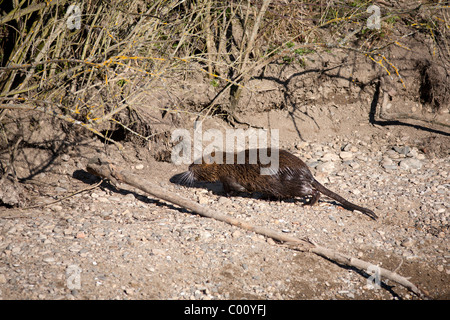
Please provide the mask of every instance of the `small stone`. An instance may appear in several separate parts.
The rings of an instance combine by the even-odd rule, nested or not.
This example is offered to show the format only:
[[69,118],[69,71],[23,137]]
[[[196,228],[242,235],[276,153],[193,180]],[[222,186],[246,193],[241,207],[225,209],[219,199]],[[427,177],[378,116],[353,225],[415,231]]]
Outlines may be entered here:
[[44,258],[43,261],[47,263],[51,263],[55,262],[55,258],[51,257],[47,257],[49,258]]
[[166,250],[162,249],[153,248],[152,250],[151,248],[151,254],[154,255],[164,255],[166,254]]
[[384,156],[381,162],[381,166],[385,169],[389,170],[393,170],[397,169],[398,166],[395,163],[391,158]]
[[300,143],[296,144],[296,148],[299,150],[301,150],[308,146],[309,144],[309,143],[305,141],[301,141],[303,142],[298,142]]
[[6,276],[4,274],[0,274],[0,284],[5,284],[7,281]]
[[400,154],[407,155],[410,151],[410,147],[406,146],[402,146],[402,147],[395,146],[393,149],[398,153]]
[[52,208],[52,210],[57,212],[62,211],[63,207],[59,205],[53,205]]
[[321,161],[325,162],[332,161],[337,161],[339,160],[339,156],[334,153],[327,153],[322,156]]
[[426,158],[424,154],[420,153],[415,157],[415,158],[419,160],[424,160]]
[[400,168],[407,170],[412,169],[421,169],[422,165],[422,163],[420,160],[412,158],[408,158],[403,160],[400,162]]
[[242,234],[243,233],[239,230],[237,230],[235,231],[230,235],[234,238],[239,238]]
[[393,160],[390,158],[386,156],[384,157],[383,158],[381,162],[381,164],[386,165],[390,165],[394,164]]
[[212,235],[210,232],[206,231],[202,231],[199,233],[199,237],[203,240],[207,239],[213,236]]
[[12,254],[16,255],[20,253],[21,252],[21,248],[19,247],[15,247],[11,250]]
[[132,288],[125,288],[124,291],[127,295],[133,295],[134,293],[134,289]]
[[125,195],[125,200],[128,201],[132,201],[136,199],[134,194],[133,193],[129,193]]
[[312,168],[316,168],[320,163],[319,161],[312,161],[307,163],[308,167]]
[[135,169],[137,170],[141,170],[145,167],[144,166],[143,164],[139,164],[135,166]]
[[350,166],[354,169],[358,169],[360,166],[358,162],[352,161],[350,164]]
[[353,159],[353,153],[351,152],[345,151],[341,151],[343,152],[340,152],[339,156],[342,160],[346,161],[344,160],[349,160]]
[[80,251],[82,248],[82,246],[78,244],[76,244],[72,245],[69,249],[69,251],[74,252],[75,252],[75,253]]
[[332,172],[334,170],[335,166],[333,162],[326,162],[319,164],[316,169],[321,172]]
[[204,205],[204,204],[208,204],[209,200],[208,197],[202,196],[204,195],[199,195],[199,204]]
[[414,243],[415,242],[411,239],[406,239],[401,242],[401,246],[407,248],[411,247]]
[[390,150],[386,151],[385,155],[390,158],[395,159],[399,158],[399,154],[394,150]]
[[79,232],[76,234],[76,238],[80,239],[84,239],[86,236],[87,235],[83,232]]
[[227,197],[221,197],[218,199],[218,203],[221,204],[227,204],[231,203],[231,200]]

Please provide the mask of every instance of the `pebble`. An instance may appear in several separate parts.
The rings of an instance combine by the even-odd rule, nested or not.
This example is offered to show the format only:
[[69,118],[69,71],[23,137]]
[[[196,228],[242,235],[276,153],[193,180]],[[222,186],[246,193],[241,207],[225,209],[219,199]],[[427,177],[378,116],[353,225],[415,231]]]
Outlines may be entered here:
[[326,162],[319,164],[316,168],[317,170],[321,172],[325,172],[330,173],[334,171],[335,167],[335,166],[334,162],[328,161],[330,162]]
[[55,258],[51,257],[47,257],[49,258],[44,258],[43,261],[47,263],[51,263],[55,262]]
[[353,161],[349,164],[353,169],[357,169],[360,168],[360,164],[358,162]]
[[345,151],[341,151],[343,152],[340,152],[339,156],[342,160],[346,161],[344,160],[349,160],[353,159],[353,153],[351,152]]
[[389,157],[384,156],[381,162],[381,166],[385,169],[390,170],[394,170],[398,168],[398,165]]
[[52,205],[51,208],[53,211],[58,212],[63,210],[63,207],[60,205]]
[[397,153],[401,154],[406,155],[410,152],[410,148],[408,146],[404,146],[398,147],[400,146],[394,146],[393,148]]
[[400,168],[407,170],[412,169],[421,169],[422,167],[422,163],[420,160],[412,158],[408,158],[403,160],[399,163]]
[[5,284],[7,283],[7,279],[5,275],[4,274],[0,274],[0,284]]
[[230,198],[226,197],[221,197],[218,199],[218,203],[222,205],[228,204],[232,203],[231,202]]
[[76,253],[80,251],[83,247],[82,246],[78,244],[76,244],[72,245],[70,248],[69,246],[69,251]]
[[318,161],[312,161],[307,163],[308,167],[313,168],[315,168],[320,164],[322,163]]
[[336,161],[340,160],[338,155],[334,153],[327,153],[323,155],[321,159],[322,162]]
[[296,144],[296,148],[299,150],[301,150],[305,148],[309,145],[309,143],[305,141],[301,141],[303,142],[300,142]]
[[128,295],[129,296],[134,295],[135,291],[133,288],[124,288],[124,293]]
[[385,155],[392,159],[397,159],[399,158],[399,154],[394,150],[389,150],[385,152]]
[[86,238],[86,234],[83,232],[79,232],[76,234],[76,238],[78,239],[82,239]]
[[164,249],[160,249],[155,248],[151,249],[151,254],[154,255],[166,255],[167,251]]
[[412,247],[414,245],[414,241],[410,239],[406,239],[401,242],[401,246],[407,248]]
[[238,237],[242,236],[242,232],[239,230],[234,231],[232,234],[231,234],[233,238],[240,238]]
[[209,203],[209,199],[211,199],[207,196],[203,195],[199,195],[198,200],[199,204],[204,205]]

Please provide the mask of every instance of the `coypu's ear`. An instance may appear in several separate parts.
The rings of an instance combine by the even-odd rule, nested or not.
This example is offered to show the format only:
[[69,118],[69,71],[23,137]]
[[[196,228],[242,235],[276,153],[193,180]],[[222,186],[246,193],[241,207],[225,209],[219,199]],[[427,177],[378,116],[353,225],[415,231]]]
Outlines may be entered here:
[[214,160],[215,151],[212,152],[212,153],[208,155],[204,155],[203,160],[204,158],[204,164],[211,164],[215,161]]
[[[204,159],[204,163],[207,164],[212,164],[217,162],[216,155],[216,150],[213,150],[209,155],[205,155],[203,159]],[[218,153],[217,156],[219,155]]]

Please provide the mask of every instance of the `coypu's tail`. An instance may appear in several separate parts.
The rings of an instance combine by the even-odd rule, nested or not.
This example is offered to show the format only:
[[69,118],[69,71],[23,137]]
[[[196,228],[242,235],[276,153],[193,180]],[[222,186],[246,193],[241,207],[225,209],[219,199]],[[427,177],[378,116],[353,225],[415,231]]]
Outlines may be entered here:
[[312,186],[317,190],[323,194],[337,201],[342,204],[343,207],[349,210],[357,210],[368,216],[374,220],[376,220],[378,217],[372,210],[356,205],[348,201],[342,197],[328,189],[321,184],[316,180],[314,179]]

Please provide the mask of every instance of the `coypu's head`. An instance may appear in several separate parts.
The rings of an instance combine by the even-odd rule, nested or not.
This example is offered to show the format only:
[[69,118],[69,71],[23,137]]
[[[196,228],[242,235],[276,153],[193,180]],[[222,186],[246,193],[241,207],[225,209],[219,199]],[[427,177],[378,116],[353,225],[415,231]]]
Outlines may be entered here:
[[[216,161],[216,153],[212,152],[210,155],[202,157],[202,162],[196,161],[189,166],[189,171],[186,173],[190,175],[188,179],[199,181],[214,182],[219,180],[218,169],[218,165]],[[221,156],[219,153],[217,156]]]
[[194,181],[214,182],[219,180],[219,165],[220,161],[216,161],[215,155],[222,156],[222,154],[216,153],[214,152],[209,155],[205,156],[200,159],[198,159],[191,164],[186,172],[179,174],[176,178],[176,182],[183,185],[192,186],[194,183]]

